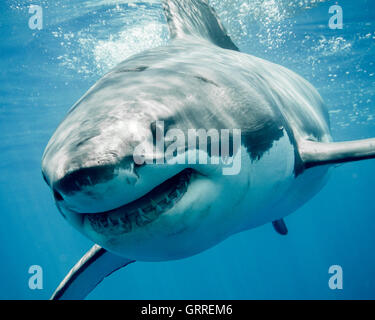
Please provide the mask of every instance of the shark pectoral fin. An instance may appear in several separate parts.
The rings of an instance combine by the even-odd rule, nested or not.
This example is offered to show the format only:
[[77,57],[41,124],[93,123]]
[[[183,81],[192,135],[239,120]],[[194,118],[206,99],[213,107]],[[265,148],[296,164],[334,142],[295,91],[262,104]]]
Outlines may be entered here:
[[207,0],[162,0],[164,10],[169,28],[171,39],[182,39],[190,36],[205,39],[223,48],[238,51],[240,51],[228,35],[224,27],[221,23],[214,9],[209,5]]
[[272,223],[275,230],[279,234],[284,236],[288,234],[288,230],[284,220],[282,219],[280,220],[275,221]]
[[305,141],[299,144],[299,153],[305,169],[328,164],[337,164],[357,161],[375,158],[375,138],[371,139],[352,141],[345,142],[327,143],[309,141]]
[[103,279],[119,269],[128,265],[134,261],[120,257],[110,253],[99,246],[96,245],[91,248],[73,268],[61,283],[52,296],[50,300],[81,300],[87,297],[87,296]]

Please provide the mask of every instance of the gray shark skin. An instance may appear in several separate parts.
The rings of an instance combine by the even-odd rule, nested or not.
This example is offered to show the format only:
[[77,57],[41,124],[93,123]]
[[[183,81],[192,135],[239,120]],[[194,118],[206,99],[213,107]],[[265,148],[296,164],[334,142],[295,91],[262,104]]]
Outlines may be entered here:
[[[319,94],[311,84],[293,72],[283,67],[239,51],[226,32],[215,12],[205,0],[162,0],[171,36],[170,45],[145,51],[124,61],[98,81],[72,108],[51,139],[44,153],[42,163],[43,176],[53,192],[57,207],[66,220],[97,244],[74,267],[53,295],[52,299],[84,299],[96,285],[112,272],[137,260],[154,262],[185,258],[201,252],[221,242],[231,235],[272,222],[275,230],[283,236],[289,232],[283,219],[292,213],[319,192],[324,185],[333,164],[375,158],[375,139],[336,143],[332,142],[328,112]],[[241,169],[237,175],[222,175],[223,165],[183,164],[136,164],[133,156],[138,145],[148,143],[152,150],[156,130],[155,123],[162,121],[166,130],[178,129],[187,134],[189,129],[241,130],[241,144],[232,150],[233,155],[240,155]],[[196,154],[197,150],[185,149],[184,157]]]

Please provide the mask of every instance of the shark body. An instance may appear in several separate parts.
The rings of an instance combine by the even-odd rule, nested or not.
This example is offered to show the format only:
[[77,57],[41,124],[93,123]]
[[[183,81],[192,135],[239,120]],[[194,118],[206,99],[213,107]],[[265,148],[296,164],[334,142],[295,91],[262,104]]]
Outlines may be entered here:
[[[375,139],[337,143],[332,142],[328,112],[321,97],[314,87],[295,73],[283,67],[239,51],[226,32],[213,9],[203,0],[164,0],[163,5],[171,36],[170,45],[145,51],[126,60],[102,78],[76,103],[50,140],[42,160],[43,176],[53,192],[57,206],[64,218],[97,244],[74,267],[53,295],[53,299],[83,299],[100,281],[113,272],[137,260],[154,262],[186,258],[210,248],[233,234],[272,222],[276,231],[285,236],[288,232],[284,218],[295,211],[322,189],[333,164],[375,158]],[[214,158],[208,147],[204,151],[208,163],[168,163],[161,161],[158,153],[144,155],[150,162],[137,164],[133,155],[141,143],[149,150],[156,150],[154,145],[158,122],[162,122],[168,130],[186,133],[192,129],[241,131],[241,144],[232,146],[232,159],[239,158],[241,165],[240,170],[234,175],[223,175],[224,163],[212,165]],[[203,151],[192,148],[182,149],[181,157],[190,158]]]

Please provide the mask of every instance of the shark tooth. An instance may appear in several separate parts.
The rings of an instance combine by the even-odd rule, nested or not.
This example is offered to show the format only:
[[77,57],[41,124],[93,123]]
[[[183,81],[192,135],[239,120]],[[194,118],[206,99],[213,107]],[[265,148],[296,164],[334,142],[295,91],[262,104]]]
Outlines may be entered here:
[[130,220],[126,217],[122,217],[120,218],[121,224],[121,226],[125,233],[127,233],[131,232],[132,228],[132,224]]
[[152,220],[147,218],[146,216],[141,215],[137,215],[136,220],[136,222],[137,226],[141,227],[146,225],[152,222]]
[[118,220],[110,218],[108,220],[111,225],[113,226],[117,226],[119,224]]

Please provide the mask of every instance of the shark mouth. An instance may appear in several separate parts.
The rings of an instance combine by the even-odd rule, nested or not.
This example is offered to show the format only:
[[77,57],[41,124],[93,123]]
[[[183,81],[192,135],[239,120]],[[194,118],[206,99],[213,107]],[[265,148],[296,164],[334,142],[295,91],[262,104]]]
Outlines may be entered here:
[[91,226],[94,231],[101,234],[110,232],[112,234],[120,234],[129,233],[138,227],[143,227],[153,222],[163,214],[171,209],[180,201],[187,191],[193,173],[193,169],[186,169],[155,188],[144,196],[134,201],[116,209],[102,213],[88,214],[83,214],[83,221]]

